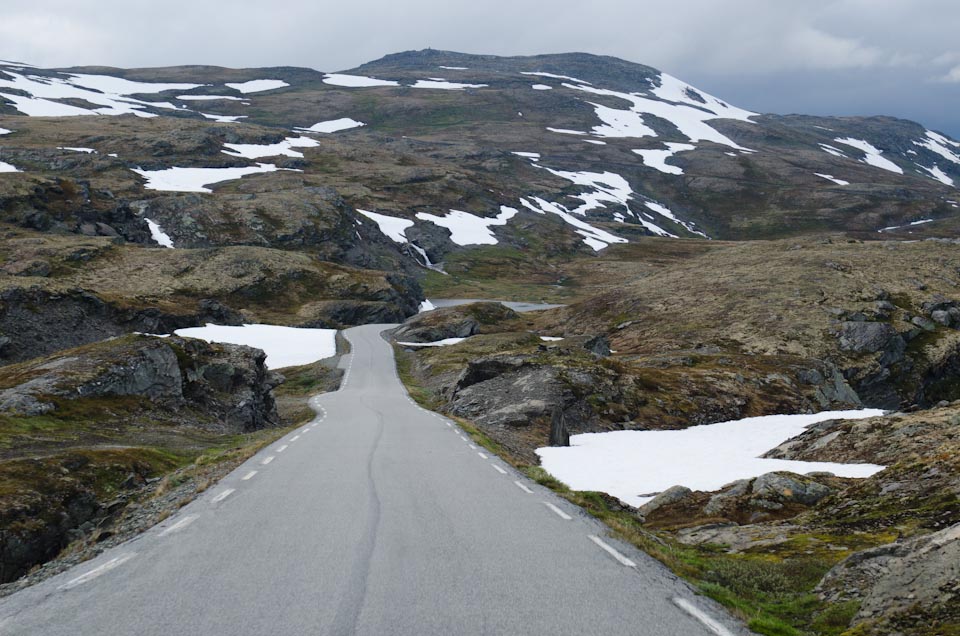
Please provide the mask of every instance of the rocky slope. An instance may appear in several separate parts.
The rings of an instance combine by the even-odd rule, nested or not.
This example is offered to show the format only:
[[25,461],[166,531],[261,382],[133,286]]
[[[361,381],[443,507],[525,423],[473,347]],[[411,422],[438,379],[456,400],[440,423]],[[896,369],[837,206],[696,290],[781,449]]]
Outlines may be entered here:
[[92,530],[98,521],[118,511],[126,502],[124,495],[211,450],[239,443],[239,435],[280,425],[271,389],[283,379],[265,368],[263,351],[231,345],[211,345],[197,340],[127,336],[0,368],[0,578],[6,583],[53,556],[70,541]]

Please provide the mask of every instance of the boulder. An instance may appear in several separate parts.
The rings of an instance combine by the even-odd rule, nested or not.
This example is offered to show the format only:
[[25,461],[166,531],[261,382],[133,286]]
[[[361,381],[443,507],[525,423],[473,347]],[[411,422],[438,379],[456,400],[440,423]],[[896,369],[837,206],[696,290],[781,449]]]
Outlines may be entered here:
[[805,479],[791,473],[775,472],[762,475],[754,480],[750,490],[756,499],[781,502],[797,503],[808,506],[816,504],[819,500],[831,493],[831,488],[812,480]]
[[658,494],[650,501],[640,507],[637,512],[642,516],[645,517],[665,506],[675,504],[689,497],[692,493],[691,489],[680,485],[676,485]]

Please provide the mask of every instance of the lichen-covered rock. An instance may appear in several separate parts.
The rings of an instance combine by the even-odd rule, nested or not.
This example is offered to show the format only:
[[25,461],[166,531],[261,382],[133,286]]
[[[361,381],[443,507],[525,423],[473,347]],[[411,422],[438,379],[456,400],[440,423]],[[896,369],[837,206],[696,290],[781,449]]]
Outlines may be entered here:
[[807,479],[788,473],[776,472],[762,475],[755,479],[751,487],[751,491],[755,498],[760,499],[797,503],[805,505],[813,505],[832,492],[830,488],[811,479]]
[[817,591],[823,599],[832,602],[854,599],[862,602],[854,623],[876,618],[889,618],[917,606],[948,608],[960,604],[960,523],[934,533],[913,538],[855,553],[831,569],[818,585]]
[[134,335],[117,338],[65,351],[49,357],[0,368],[0,412],[23,416],[57,412],[58,405],[80,400],[95,406],[99,399],[130,397],[155,406],[161,419],[168,419],[173,413],[181,424],[220,428],[238,432],[255,430],[277,424],[278,418],[271,391],[282,379],[266,369],[264,353],[260,350],[236,345],[212,344],[198,340],[175,337],[161,338]]
[[692,493],[691,489],[680,485],[676,485],[658,494],[652,499],[638,509],[638,513],[642,516],[646,516],[651,514],[664,506],[675,504],[689,497]]

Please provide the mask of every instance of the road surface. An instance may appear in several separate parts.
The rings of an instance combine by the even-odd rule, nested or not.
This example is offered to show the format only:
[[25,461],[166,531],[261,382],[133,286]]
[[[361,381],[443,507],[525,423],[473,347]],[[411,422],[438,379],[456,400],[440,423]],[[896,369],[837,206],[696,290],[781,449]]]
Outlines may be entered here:
[[396,376],[391,347],[378,334],[391,325],[370,325],[346,331],[354,351],[340,362],[347,369],[342,390],[312,398],[319,417],[259,453],[178,513],[146,533],[64,573],[0,601],[0,634],[21,636],[150,635],[258,636],[269,635],[449,635],[625,634],[693,636],[744,632],[652,559],[606,536],[603,526],[471,443],[453,423],[412,403]]

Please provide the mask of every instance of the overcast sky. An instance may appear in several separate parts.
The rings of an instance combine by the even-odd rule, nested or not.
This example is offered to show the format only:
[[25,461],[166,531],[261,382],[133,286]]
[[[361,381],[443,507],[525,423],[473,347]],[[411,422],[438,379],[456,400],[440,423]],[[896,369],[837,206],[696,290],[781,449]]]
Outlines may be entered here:
[[960,138],[960,0],[468,0],[257,0],[4,0],[0,13],[0,57],[44,66],[107,65],[127,67],[209,64],[237,67],[295,65],[329,71],[349,68],[392,52],[429,47],[467,52],[512,55],[582,51],[615,56],[657,67],[745,108],[767,112],[825,114],[887,114],[913,119]]

